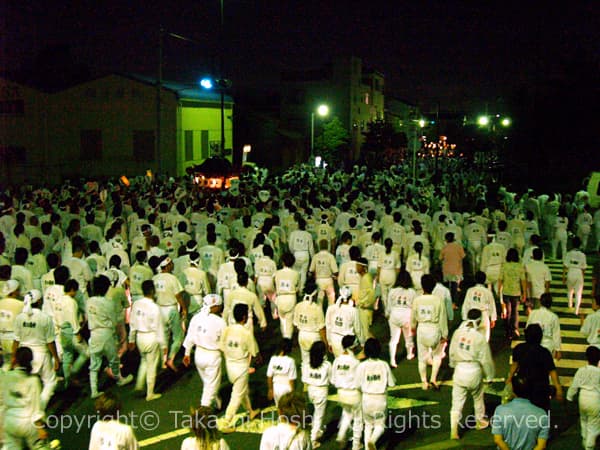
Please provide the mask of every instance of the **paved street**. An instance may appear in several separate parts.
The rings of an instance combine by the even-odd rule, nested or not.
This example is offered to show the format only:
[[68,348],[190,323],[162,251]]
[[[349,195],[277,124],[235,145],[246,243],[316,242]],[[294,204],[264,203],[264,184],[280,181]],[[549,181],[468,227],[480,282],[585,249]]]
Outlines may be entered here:
[[[394,371],[398,386],[391,389],[388,404],[390,411],[389,428],[380,442],[380,448],[392,449],[401,448],[443,449],[450,448],[495,448],[490,431],[463,430],[463,438],[458,442],[449,440],[449,412],[451,401],[451,372],[446,359],[439,378],[445,380],[440,391],[421,391],[416,360],[408,361],[399,359],[399,366]],[[132,387],[119,388],[107,385],[103,388],[118,392],[124,403],[123,417],[134,425],[141,448],[155,450],[178,450],[184,437],[190,435],[185,424],[190,405],[200,402],[201,383],[196,370],[182,368],[178,374],[165,371],[159,376],[158,391],[164,393],[162,398],[150,403],[134,395]],[[87,448],[90,427],[95,420],[92,401],[88,397],[87,381],[80,392],[73,390],[57,395],[51,406],[50,416],[51,436],[61,439],[64,450]],[[257,372],[251,376],[251,393],[253,405],[262,409],[264,414],[248,424],[240,414],[240,431],[225,437],[232,449],[258,449],[261,433],[276,417],[274,409],[266,400],[266,364],[279,343],[278,324],[271,321],[266,332],[258,336],[264,363],[257,366]],[[560,262],[549,262],[553,276],[551,287],[555,303],[553,309],[560,317],[563,334],[563,359],[557,363],[562,383],[568,386],[577,367],[584,364],[585,341],[579,334],[579,320],[567,307],[566,290],[562,284]],[[560,405],[554,401],[552,412],[553,438],[551,448],[578,449],[580,444],[576,404]],[[501,399],[499,393],[504,385],[503,381],[508,371],[510,347],[504,340],[503,326],[500,321],[492,336],[492,344],[496,365],[496,381],[487,388],[485,398],[487,414],[492,414]],[[325,421],[328,425],[321,449],[336,449],[335,437],[340,411],[332,395],[328,404]],[[375,334],[386,343],[388,338],[388,328],[382,316],[377,316],[374,325]],[[584,294],[586,313],[590,311],[589,296],[591,277],[587,275]],[[124,373],[136,366],[135,355],[129,355],[125,362]],[[230,389],[225,376],[220,394],[227,402]],[[464,414],[472,414],[472,402],[468,402]],[[453,328],[459,325],[459,319],[455,318]],[[299,360],[298,348],[293,354]],[[384,351],[387,358],[387,346],[383,345]],[[60,433],[61,422],[65,429]]]

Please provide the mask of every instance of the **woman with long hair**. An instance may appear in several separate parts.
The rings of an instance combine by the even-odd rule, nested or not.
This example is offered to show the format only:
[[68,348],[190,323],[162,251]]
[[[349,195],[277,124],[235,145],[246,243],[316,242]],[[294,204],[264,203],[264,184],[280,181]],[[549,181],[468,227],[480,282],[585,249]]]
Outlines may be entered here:
[[424,255],[424,247],[422,242],[418,241],[414,243],[414,252],[407,258],[406,265],[406,270],[410,273],[413,283],[414,289],[420,294],[422,293],[421,280],[422,275],[429,273],[430,265],[428,256]]
[[321,446],[319,440],[323,433],[321,429],[327,403],[328,388],[331,372],[331,364],[326,358],[326,347],[324,342],[316,340],[310,348],[309,363],[302,368],[302,382],[308,386],[308,396],[309,400],[314,406],[314,412],[311,433],[312,448],[315,449]]
[[209,407],[201,406],[198,408],[191,408],[191,430],[194,436],[186,438],[182,443],[181,450],[230,450],[226,442],[221,436],[217,428],[216,413]]
[[311,448],[309,433],[305,430],[306,426],[305,419],[308,417],[304,397],[298,393],[290,392],[281,397],[278,404],[279,422],[266,430],[262,436],[260,444],[260,450],[275,450],[279,449],[296,450],[307,450]]

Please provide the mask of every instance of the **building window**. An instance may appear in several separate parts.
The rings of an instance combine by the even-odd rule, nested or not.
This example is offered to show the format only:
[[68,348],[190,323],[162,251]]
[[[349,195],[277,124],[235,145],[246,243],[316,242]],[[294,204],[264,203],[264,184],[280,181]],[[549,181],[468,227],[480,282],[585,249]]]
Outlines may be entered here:
[[209,134],[208,130],[201,130],[201,158],[204,159],[208,158],[209,154]]
[[22,164],[26,162],[26,151],[25,147],[19,146],[0,146],[0,162],[5,165],[13,164],[18,163]]
[[24,100],[5,100],[0,102],[0,114],[5,115],[24,115]]
[[194,158],[194,154],[193,149],[194,151],[193,138],[193,130],[185,130],[184,133],[185,156],[185,161],[192,161]]
[[80,130],[80,160],[102,160],[102,155],[103,144],[102,139],[102,130]]
[[135,161],[153,161],[155,154],[155,135],[154,130],[133,130],[133,157]]

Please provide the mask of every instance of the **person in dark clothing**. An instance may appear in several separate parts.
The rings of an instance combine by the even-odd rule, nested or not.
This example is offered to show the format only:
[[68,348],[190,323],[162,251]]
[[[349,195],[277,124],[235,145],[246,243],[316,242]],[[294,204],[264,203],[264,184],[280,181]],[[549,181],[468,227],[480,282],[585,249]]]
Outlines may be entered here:
[[558,377],[556,369],[551,353],[541,345],[543,333],[539,324],[530,324],[525,331],[525,342],[516,346],[513,350],[512,362],[509,375],[506,381],[507,384],[511,383],[514,374],[518,372],[522,376],[528,379],[532,387],[529,399],[533,404],[547,411],[550,411],[550,399],[552,392],[548,379],[552,379],[552,384],[555,390],[555,398],[559,401],[563,401],[563,392]]

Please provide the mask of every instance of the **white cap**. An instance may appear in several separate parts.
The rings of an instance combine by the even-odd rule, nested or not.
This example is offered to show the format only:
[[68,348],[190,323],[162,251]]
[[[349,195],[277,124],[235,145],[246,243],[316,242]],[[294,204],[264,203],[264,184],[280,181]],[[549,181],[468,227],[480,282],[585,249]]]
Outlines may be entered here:
[[165,268],[166,266],[172,262],[171,258],[167,256],[159,263],[159,267],[161,268]]
[[210,307],[215,306],[222,305],[222,299],[220,295],[216,294],[209,294],[205,296],[204,295],[203,301],[204,305],[210,308]]
[[1,293],[5,296],[6,296],[14,292],[19,289],[19,283],[17,280],[11,279],[7,281],[6,282]]

